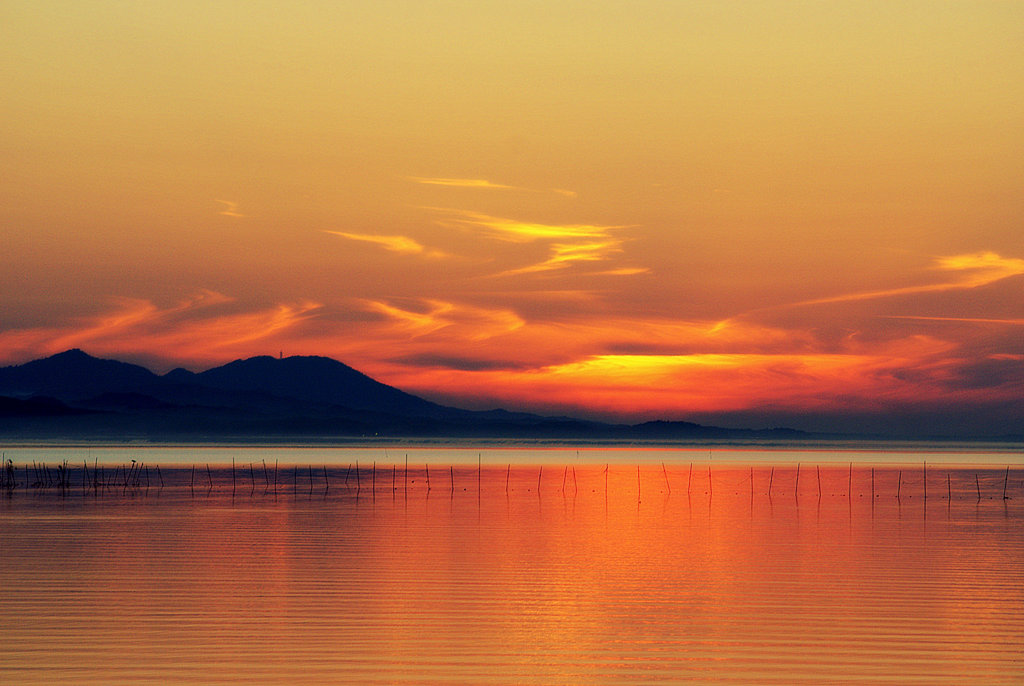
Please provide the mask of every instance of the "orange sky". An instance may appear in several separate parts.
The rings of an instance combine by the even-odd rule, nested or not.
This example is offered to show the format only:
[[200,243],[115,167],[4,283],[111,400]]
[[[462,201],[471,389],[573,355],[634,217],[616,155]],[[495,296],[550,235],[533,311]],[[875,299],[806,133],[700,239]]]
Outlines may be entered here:
[[257,354],[319,354],[335,357],[387,383],[450,404],[632,419],[673,418],[742,426],[774,424],[895,428],[901,422],[972,427],[991,433],[1019,432],[1024,410],[1024,2],[379,2],[14,2],[0,4],[0,90],[0,364],[15,364],[73,347],[166,370],[179,365],[195,369]]

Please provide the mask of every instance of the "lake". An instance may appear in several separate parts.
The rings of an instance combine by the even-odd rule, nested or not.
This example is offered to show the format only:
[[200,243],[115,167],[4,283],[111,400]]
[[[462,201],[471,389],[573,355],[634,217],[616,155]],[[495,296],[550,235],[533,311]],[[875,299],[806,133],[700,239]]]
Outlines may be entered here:
[[17,485],[0,495],[0,684],[393,684],[898,683],[918,684],[1024,684],[1024,469],[1020,452],[706,449],[343,448],[7,447]]

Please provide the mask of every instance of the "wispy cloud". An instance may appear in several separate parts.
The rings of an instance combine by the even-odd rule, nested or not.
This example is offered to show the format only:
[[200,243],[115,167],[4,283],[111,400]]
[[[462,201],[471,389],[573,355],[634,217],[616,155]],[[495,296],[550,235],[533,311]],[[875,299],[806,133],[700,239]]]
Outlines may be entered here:
[[613,235],[613,231],[630,227],[623,225],[574,224],[550,224],[499,217],[473,211],[444,208],[427,208],[444,214],[439,223],[469,231],[478,232],[492,239],[515,243],[545,242],[549,244],[549,256],[544,260],[531,265],[505,270],[494,276],[518,275],[562,269],[574,263],[604,261],[622,252],[623,240]]
[[552,193],[575,199],[578,193],[570,190],[555,188],[544,190],[526,187],[496,183],[483,179],[459,178],[415,177],[408,177],[409,180],[419,184],[463,188],[479,189],[524,191],[532,193]]
[[433,299],[420,299],[402,306],[379,300],[362,300],[365,309],[384,315],[408,335],[414,337],[426,336],[447,328],[453,340],[481,341],[522,328],[527,323],[517,314],[508,308],[486,308]]
[[233,201],[225,200],[218,200],[220,199],[214,201],[225,205],[225,208],[217,214],[235,218],[243,218],[248,216],[239,212],[239,204]]
[[455,178],[438,178],[416,177],[409,177],[409,180],[419,184],[466,188],[491,189],[520,190],[526,190],[515,186],[494,183],[483,179]]
[[389,251],[409,255],[420,255],[432,258],[446,257],[447,254],[439,250],[428,248],[411,238],[405,236],[393,235],[358,234],[329,230],[323,232],[355,241],[367,242],[378,245]]
[[950,256],[943,256],[935,259],[932,269],[939,272],[956,272],[958,277],[933,283],[890,289],[859,292],[798,302],[794,305],[814,305],[874,299],[928,293],[978,288],[1011,277],[1024,274],[1024,260],[1015,258],[1005,258],[993,252],[980,252]]
[[28,350],[35,354],[60,352],[77,346],[94,354],[125,355],[144,355],[196,360],[217,360],[247,353],[254,342],[267,341],[312,317],[322,306],[317,302],[282,303],[260,309],[238,309],[233,298],[211,291],[203,291],[169,306],[161,306],[147,299],[127,298],[114,299],[110,310],[60,326],[6,331],[0,334],[0,348],[10,351]]
[[448,215],[439,222],[448,225],[452,225],[471,230],[483,230],[491,237],[512,242],[529,242],[539,240],[551,240],[581,238],[609,238],[611,230],[629,228],[625,225],[565,224],[548,224],[498,217],[467,210],[434,207],[429,209]]

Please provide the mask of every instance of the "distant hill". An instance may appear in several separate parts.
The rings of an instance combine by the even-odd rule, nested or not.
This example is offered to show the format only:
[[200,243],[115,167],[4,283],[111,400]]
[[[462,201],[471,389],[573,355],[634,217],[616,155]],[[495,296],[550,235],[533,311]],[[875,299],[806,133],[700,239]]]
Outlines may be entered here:
[[611,424],[564,417],[548,417],[504,410],[472,411],[443,406],[381,383],[334,359],[304,355],[279,359],[265,356],[239,360],[197,374],[180,368],[161,376],[140,366],[93,357],[77,349],[21,365],[0,368],[0,436],[65,439],[80,438],[174,440],[315,439],[374,437],[460,437],[625,440],[749,439],[766,438],[800,439],[811,435],[785,428],[763,431],[716,428],[685,422],[650,422],[634,425]]

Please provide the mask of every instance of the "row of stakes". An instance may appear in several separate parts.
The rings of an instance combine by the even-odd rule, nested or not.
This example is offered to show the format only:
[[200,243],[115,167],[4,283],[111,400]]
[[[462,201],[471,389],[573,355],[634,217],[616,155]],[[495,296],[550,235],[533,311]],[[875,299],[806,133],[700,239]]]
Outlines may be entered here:
[[[148,465],[132,460],[130,465],[117,465],[112,472],[95,462],[91,470],[87,462],[83,462],[81,485],[83,492],[106,493],[120,489],[123,494],[130,489],[148,488],[152,486],[164,487],[165,483],[159,465],[155,465],[152,477]],[[23,468],[25,488],[39,490],[55,489],[65,494],[72,488],[69,463],[65,461],[52,468],[34,461]],[[0,490],[12,491],[19,486],[18,470],[12,461],[4,459],[0,480]],[[278,491],[279,479],[279,466],[276,461],[272,473],[264,460],[262,464],[265,481],[265,493]],[[357,493],[362,490],[362,480],[358,460],[354,465],[354,480]],[[377,466],[375,461],[370,471],[370,491],[377,492]],[[923,479],[922,483],[924,500],[928,498],[928,479],[927,462],[922,465]],[[256,489],[256,477],[254,463],[249,462],[248,467],[252,495]],[[793,496],[798,497],[802,464],[797,463]],[[231,474],[233,495],[238,487],[236,463],[232,458]],[[1002,499],[1008,500],[1009,465],[1004,472]],[[213,490],[214,483],[210,465],[205,464],[207,490]],[[565,494],[571,467],[566,466],[563,470],[561,493]],[[769,474],[767,496],[772,497],[775,468],[773,465]],[[327,466],[323,465],[324,493],[330,490],[330,480]],[[353,468],[350,464],[344,475],[343,487],[348,488],[353,474]],[[666,467],[661,463],[666,491],[671,495],[671,485]],[[901,499],[903,487],[903,471],[899,470],[896,497]],[[391,477],[392,490],[397,491],[397,465],[392,464]],[[450,491],[455,492],[455,466],[449,465]],[[707,475],[708,494],[713,496],[712,468],[709,464]],[[196,487],[196,465],[192,464],[189,488],[194,491]],[[691,462],[687,482],[687,495],[691,494],[693,481],[693,466]],[[481,493],[482,464],[478,456],[477,493]],[[850,462],[847,493],[852,498],[853,466]],[[299,466],[293,468],[293,491],[298,492]],[[871,497],[880,497],[875,492],[875,468],[871,467]],[[311,464],[308,469],[310,494],[314,489],[314,469]],[[640,465],[637,469],[637,496],[639,501],[642,489]],[[822,496],[820,467],[816,466],[818,499]],[[578,492],[575,465],[571,470],[573,493]],[[978,501],[982,499],[980,480],[975,472],[975,484]],[[751,466],[749,476],[751,497],[754,497],[754,470]],[[950,473],[946,472],[947,498],[952,499]],[[408,489],[408,457],[403,474],[403,488]],[[505,491],[508,493],[512,464],[506,470]],[[425,465],[427,491],[431,489],[429,465]],[[539,493],[543,474],[543,466],[539,466],[537,485]],[[605,491],[607,492],[609,467],[606,463],[604,470]]]

